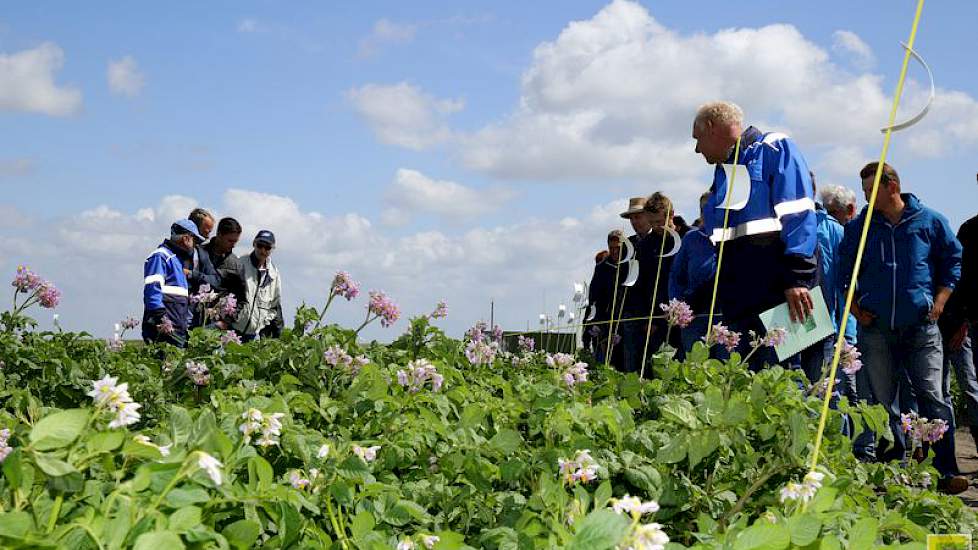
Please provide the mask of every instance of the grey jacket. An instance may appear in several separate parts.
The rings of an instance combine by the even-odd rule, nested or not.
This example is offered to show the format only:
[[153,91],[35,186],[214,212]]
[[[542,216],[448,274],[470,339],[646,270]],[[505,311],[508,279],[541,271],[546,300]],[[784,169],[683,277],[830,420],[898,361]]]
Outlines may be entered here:
[[239,313],[233,327],[240,334],[250,336],[260,333],[263,335],[278,336],[284,326],[284,319],[281,301],[281,276],[276,266],[269,260],[266,264],[267,269],[264,274],[258,268],[257,262],[253,254],[239,259],[236,266],[243,289],[243,300],[238,302]]

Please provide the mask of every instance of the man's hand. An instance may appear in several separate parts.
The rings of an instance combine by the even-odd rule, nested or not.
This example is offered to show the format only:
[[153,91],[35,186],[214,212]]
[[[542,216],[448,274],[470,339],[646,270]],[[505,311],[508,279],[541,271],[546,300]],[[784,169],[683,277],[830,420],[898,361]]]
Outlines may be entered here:
[[956,351],[960,350],[968,333],[969,325],[967,321],[961,323],[961,325],[948,341],[949,349],[951,351]]
[[809,289],[802,287],[797,287],[785,290],[785,295],[790,314],[791,321],[800,323],[807,319],[814,307],[813,301],[811,297]]
[[192,273],[192,271],[185,268],[183,270],[186,277],[190,277]]
[[876,318],[876,315],[866,310],[862,310],[856,303],[852,303],[851,312],[853,315],[862,326],[870,326]]
[[943,313],[944,307],[951,294],[951,289],[944,287],[939,287],[935,296],[934,302],[927,318],[931,321],[937,321]]

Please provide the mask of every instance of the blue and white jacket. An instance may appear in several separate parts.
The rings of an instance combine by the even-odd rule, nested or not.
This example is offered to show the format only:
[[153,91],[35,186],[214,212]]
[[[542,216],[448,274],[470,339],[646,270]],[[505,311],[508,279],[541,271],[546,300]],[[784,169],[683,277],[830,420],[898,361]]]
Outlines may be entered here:
[[[874,314],[876,325],[895,330],[912,326],[926,321],[938,287],[954,289],[961,276],[962,248],[947,220],[943,215],[923,205],[915,195],[903,193],[905,208],[899,222],[893,225],[881,214],[873,212],[858,278],[855,299],[859,307]],[[864,207],[860,214],[847,225],[840,251],[839,286],[848,288],[861,233],[868,207]]]
[[[169,241],[164,241],[146,260],[144,266],[144,287],[143,291],[144,307],[142,330],[144,339],[151,341],[163,339],[179,344],[186,339],[190,317],[190,304],[188,286],[182,261],[174,247]],[[165,317],[172,323],[175,330],[172,338],[166,338],[158,332],[157,325]]]
[[[745,170],[750,179],[750,189],[746,204],[740,209],[730,209],[728,224],[724,231],[724,217],[727,188],[727,176],[723,166],[717,164],[710,197],[704,209],[704,228],[715,244],[726,240],[718,300],[727,320],[736,321],[753,316],[785,301],[784,292],[788,288],[802,287],[813,288],[818,281],[818,266],[816,260],[816,220],[814,208],[814,191],[807,163],[793,140],[781,133],[763,133],[751,126],[742,133],[737,171]],[[726,164],[735,162],[732,153]]]

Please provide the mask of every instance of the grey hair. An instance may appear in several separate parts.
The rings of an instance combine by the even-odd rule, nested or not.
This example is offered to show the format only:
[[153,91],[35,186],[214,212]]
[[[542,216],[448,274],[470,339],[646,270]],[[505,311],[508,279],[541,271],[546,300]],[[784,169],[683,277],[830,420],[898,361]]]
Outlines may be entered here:
[[844,210],[850,205],[855,206],[856,202],[856,196],[854,191],[847,187],[839,185],[827,185],[820,190],[819,196],[824,206],[828,209]]
[[623,231],[619,229],[614,229],[608,233],[607,240],[617,239],[617,240],[621,241],[625,239],[625,236]]
[[742,109],[735,103],[727,101],[714,101],[703,104],[698,108],[694,122],[697,127],[701,127],[706,123],[712,123],[726,126],[743,125],[744,114]]

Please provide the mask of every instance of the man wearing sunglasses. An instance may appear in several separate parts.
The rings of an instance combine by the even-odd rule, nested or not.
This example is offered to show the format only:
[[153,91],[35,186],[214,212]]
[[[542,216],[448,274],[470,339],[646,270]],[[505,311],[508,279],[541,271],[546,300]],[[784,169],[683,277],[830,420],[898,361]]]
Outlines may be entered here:
[[244,342],[257,338],[278,337],[281,333],[284,323],[281,299],[281,279],[279,271],[270,258],[275,246],[275,236],[270,230],[260,230],[253,241],[253,251],[246,257],[241,258],[237,263],[237,274],[242,283],[243,293],[238,302],[238,317],[233,327]]

